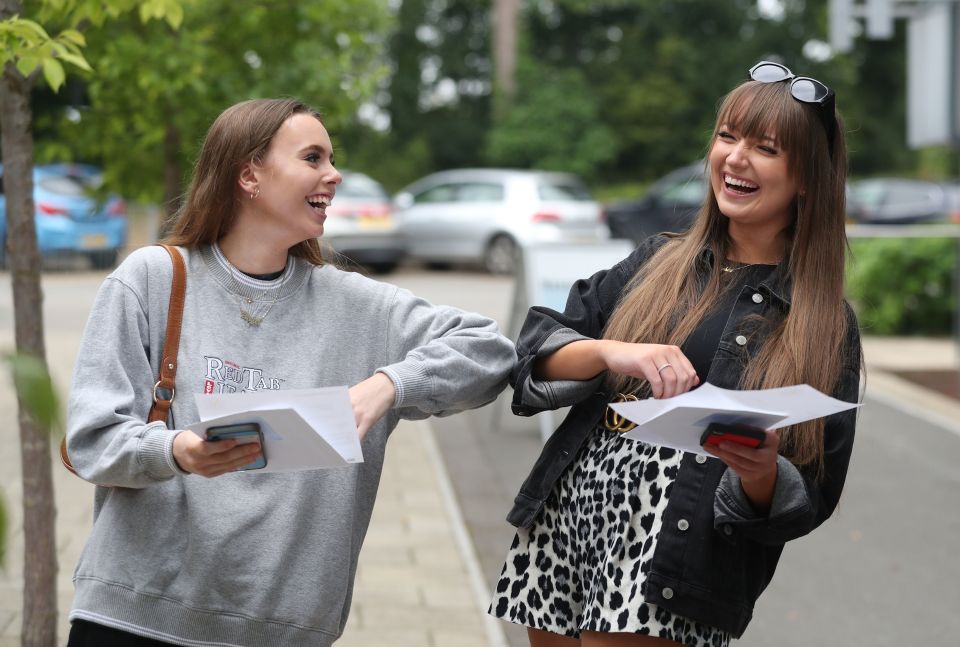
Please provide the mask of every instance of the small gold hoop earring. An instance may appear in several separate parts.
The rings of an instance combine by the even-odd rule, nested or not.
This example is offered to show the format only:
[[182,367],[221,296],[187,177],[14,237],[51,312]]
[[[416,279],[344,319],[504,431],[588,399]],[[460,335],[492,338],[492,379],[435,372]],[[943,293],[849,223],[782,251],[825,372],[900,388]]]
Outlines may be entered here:
[[256,186],[254,192],[250,194],[250,199],[254,199],[258,198],[260,194],[260,190],[259,186]]

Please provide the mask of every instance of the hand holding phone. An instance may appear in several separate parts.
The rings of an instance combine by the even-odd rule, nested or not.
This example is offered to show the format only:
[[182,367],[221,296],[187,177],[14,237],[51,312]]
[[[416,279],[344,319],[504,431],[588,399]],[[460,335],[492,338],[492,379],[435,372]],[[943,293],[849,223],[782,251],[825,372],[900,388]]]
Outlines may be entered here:
[[261,454],[251,463],[240,467],[235,471],[257,470],[266,467],[267,463],[262,433],[259,423],[240,423],[236,424],[210,427],[206,431],[206,440],[212,442],[229,439],[236,439],[238,444],[244,444],[254,442],[260,442]]
[[700,441],[701,446],[716,445],[723,441],[728,441],[754,448],[758,448],[762,446],[766,436],[765,432],[761,429],[744,425],[734,425],[719,423],[710,423],[701,436]]

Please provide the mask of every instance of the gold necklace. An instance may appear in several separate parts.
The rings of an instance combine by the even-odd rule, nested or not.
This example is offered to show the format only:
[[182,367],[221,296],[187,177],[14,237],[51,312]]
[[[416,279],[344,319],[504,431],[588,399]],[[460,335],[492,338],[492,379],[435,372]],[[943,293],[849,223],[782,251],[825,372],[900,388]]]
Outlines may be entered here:
[[[228,261],[232,282],[235,289],[229,289],[238,299],[238,303],[240,318],[252,327],[259,327],[263,321],[272,309],[278,298],[280,292],[279,288],[268,287],[261,291],[259,295],[255,296],[248,292],[237,276],[240,271]],[[272,299],[264,300],[268,292],[272,292]],[[250,310],[244,308],[244,302],[249,306],[256,305]]]
[[[278,289],[273,291],[272,299],[266,302],[262,302],[263,298],[271,288],[266,288],[257,299],[237,293],[240,316],[247,324],[253,327],[259,327],[263,321],[272,309],[277,300],[279,291]],[[249,305],[256,303],[256,307],[251,311],[246,310],[243,305],[244,301]]]
[[721,270],[726,273],[731,273],[743,269],[754,266],[759,264],[753,263],[755,264],[745,264],[734,267],[729,265],[722,265]]
[[[722,264],[721,267],[722,272],[726,273],[730,273],[734,272],[751,267],[766,265],[771,265],[769,266],[777,265],[777,263],[751,263],[747,264],[739,264],[735,266],[728,264]],[[737,263],[734,261],[727,261],[724,263]]]

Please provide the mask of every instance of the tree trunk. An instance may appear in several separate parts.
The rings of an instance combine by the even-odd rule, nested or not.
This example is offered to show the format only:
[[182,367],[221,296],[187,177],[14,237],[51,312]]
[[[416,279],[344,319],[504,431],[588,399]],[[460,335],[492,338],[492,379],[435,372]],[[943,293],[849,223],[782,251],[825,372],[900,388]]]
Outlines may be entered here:
[[517,41],[519,0],[494,0],[493,15],[493,54],[495,70],[495,86],[503,97],[508,104],[515,91],[515,75],[517,56]]
[[[31,82],[8,63],[0,79],[0,125],[6,206],[8,260],[12,281],[17,353],[33,356],[45,362],[40,263],[35,230],[32,174],[33,162],[30,97]],[[57,562],[55,536],[55,512],[49,436],[31,417],[18,396],[23,494],[24,543],[24,582],[21,644],[25,647],[52,647],[56,646],[57,604],[56,588]],[[20,11],[17,2],[2,0],[0,4],[0,20]]]
[[180,162],[181,134],[179,129],[174,125],[168,124],[165,131],[164,146],[164,217],[159,234],[161,239],[171,231],[183,198],[182,173]]

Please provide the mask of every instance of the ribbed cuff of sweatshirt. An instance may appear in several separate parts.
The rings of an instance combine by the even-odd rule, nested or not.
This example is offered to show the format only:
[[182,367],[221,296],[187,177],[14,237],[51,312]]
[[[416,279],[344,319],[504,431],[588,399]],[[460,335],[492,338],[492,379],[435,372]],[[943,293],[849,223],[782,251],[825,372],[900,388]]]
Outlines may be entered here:
[[[531,375],[522,385],[522,401],[524,405],[547,409],[555,409],[566,406],[570,406],[581,401],[598,390],[604,381],[606,372],[587,380],[537,380]],[[537,359],[545,357],[573,342],[592,339],[567,328],[561,328],[550,335],[536,352]]]
[[181,430],[170,430],[165,425],[159,424],[146,428],[140,441],[138,449],[139,459],[143,465],[147,474],[152,478],[159,480],[165,480],[177,475],[183,475],[188,473],[179,468],[174,458],[172,448],[174,439]]
[[408,358],[407,361],[376,369],[389,377],[395,386],[396,393],[394,406],[398,408],[418,405],[429,399],[432,393],[432,380],[425,367],[421,362]]

